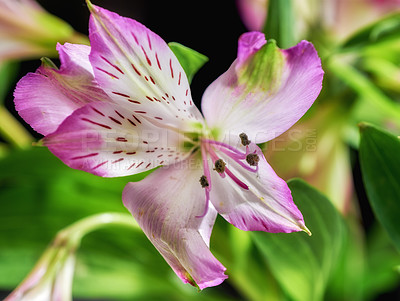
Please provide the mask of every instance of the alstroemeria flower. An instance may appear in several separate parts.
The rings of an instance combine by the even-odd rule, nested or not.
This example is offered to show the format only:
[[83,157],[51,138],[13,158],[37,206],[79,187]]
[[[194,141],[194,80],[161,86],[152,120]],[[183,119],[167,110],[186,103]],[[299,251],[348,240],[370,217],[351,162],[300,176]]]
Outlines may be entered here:
[[75,254],[67,251],[66,248],[50,246],[43,255],[33,270],[26,278],[4,301],[42,301],[46,300],[59,301],[72,301],[72,289],[73,277],[75,266]]
[[84,36],[77,33],[65,22],[47,12],[34,0],[0,0],[0,60],[10,59],[39,57],[54,54],[54,47],[58,41],[66,41],[83,43],[87,40]]
[[246,33],[240,37],[238,56],[229,69],[207,88],[202,100],[203,116],[193,103],[186,75],[174,54],[160,37],[136,21],[125,18],[89,3],[91,14],[89,27],[91,47],[67,44],[58,48],[62,65],[60,69],[45,65],[22,79],[15,90],[15,103],[20,114],[32,127],[45,136],[44,144],[68,166],[106,177],[131,175],[162,166],[142,181],[128,184],[123,193],[123,201],[150,240],[182,280],[202,288],[220,284],[226,278],[224,266],[209,251],[210,236],[217,213],[242,230],[276,232],[307,231],[302,215],[294,203],[288,186],[270,167],[257,144],[265,142],[285,132],[308,110],[320,92],[323,74],[318,56],[311,43],[304,41],[289,50],[279,50],[273,42],[267,42],[261,32]]

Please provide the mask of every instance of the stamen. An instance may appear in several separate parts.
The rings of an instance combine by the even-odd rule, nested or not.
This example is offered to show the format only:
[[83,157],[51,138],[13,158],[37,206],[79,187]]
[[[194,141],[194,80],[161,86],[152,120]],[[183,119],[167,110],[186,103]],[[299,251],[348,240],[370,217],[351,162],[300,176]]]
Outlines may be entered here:
[[209,202],[210,198],[209,197],[209,192],[210,190],[207,186],[205,189],[205,197],[206,201],[205,204],[205,208],[203,214],[199,216],[194,216],[197,218],[201,218],[205,217],[206,213],[207,214],[209,207]]
[[[239,187],[249,191],[249,187],[235,176],[226,166],[226,164],[223,160],[218,158],[212,147],[207,143],[202,143],[202,155],[206,149],[211,158],[215,165],[215,169],[223,179],[226,173]],[[234,154],[230,154],[238,156],[238,151],[230,146],[226,144],[226,148],[234,151]],[[209,140],[206,141],[212,142],[209,144],[219,145],[223,145],[225,144],[220,142]],[[238,158],[237,161],[240,165],[244,167],[244,162],[243,164]],[[228,150],[224,149],[221,149],[224,153],[228,153]],[[205,188],[206,192],[209,191],[209,188]],[[249,167],[247,166],[244,168],[249,169]],[[252,170],[251,171],[255,172],[258,170]],[[204,161],[204,154],[203,156],[203,163]],[[204,139],[203,142],[206,140]]]
[[[202,139],[202,143],[203,142],[214,145],[219,148],[220,150],[222,146],[223,147],[230,150],[235,153],[239,155],[242,155],[243,157],[243,159],[246,155],[235,148],[229,145],[222,142],[206,139]],[[218,147],[219,146],[221,147]]]
[[209,168],[207,156],[206,147],[203,143],[201,146],[201,151],[203,164],[203,168],[205,175],[201,176],[200,181],[200,183],[205,190],[205,206],[203,214],[199,216],[196,216],[196,218],[202,218],[207,214],[209,206],[210,196],[209,198],[209,193],[211,189],[211,182],[208,182],[208,179],[211,179],[210,169]]
[[[201,152],[203,164],[204,177],[205,176],[207,180],[210,179],[211,181],[211,174],[210,171],[207,156],[206,147],[203,143],[201,146]],[[210,180],[209,184],[209,188],[211,191],[212,185]]]
[[201,176],[199,181],[203,189],[204,188],[209,187],[209,183],[207,177],[204,175]]
[[216,160],[214,164],[215,164],[215,166],[214,170],[215,170],[219,173],[224,173],[226,164],[222,159],[217,159],[219,160]]
[[225,171],[228,176],[237,184],[242,188],[246,190],[249,190],[249,188],[246,184],[241,181],[227,168],[225,168]]
[[258,155],[254,153],[251,153],[247,155],[246,158],[247,163],[251,166],[258,166],[259,161],[260,159]]
[[[215,162],[219,159],[215,152],[214,152],[213,148],[208,145],[209,144],[201,144],[206,146],[205,147],[207,150],[213,162]],[[220,174],[221,178],[224,178],[225,177],[225,173],[219,173],[219,176]]]
[[242,145],[244,146],[248,146],[251,142],[248,138],[248,137],[245,133],[241,133],[239,136],[241,140]]
[[220,149],[220,151],[227,155],[231,158],[242,167],[249,171],[254,172],[256,172],[258,168],[254,169],[252,168],[248,165],[241,161],[245,159],[245,157],[241,156],[239,156],[225,149]]

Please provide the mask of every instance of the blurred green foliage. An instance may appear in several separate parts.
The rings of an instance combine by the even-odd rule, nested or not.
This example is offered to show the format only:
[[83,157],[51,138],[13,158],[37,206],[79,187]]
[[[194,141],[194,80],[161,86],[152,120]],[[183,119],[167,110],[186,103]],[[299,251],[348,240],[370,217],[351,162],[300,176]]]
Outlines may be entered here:
[[[81,171],[70,169],[44,148],[34,148],[24,151],[16,151],[0,161],[0,287],[10,289],[14,288],[26,276],[47,246],[59,230],[84,217],[101,212],[127,212],[121,202],[121,192],[127,182],[140,180],[147,174],[143,173],[136,176],[108,179],[95,176]],[[164,300],[166,294],[173,300],[224,300],[222,296],[211,290],[204,294],[200,294],[181,283],[165,261],[148,240],[143,233],[133,231],[118,227],[114,227],[93,233],[84,238],[78,254],[74,286],[74,295],[83,297],[140,300],[147,298],[154,300]]]

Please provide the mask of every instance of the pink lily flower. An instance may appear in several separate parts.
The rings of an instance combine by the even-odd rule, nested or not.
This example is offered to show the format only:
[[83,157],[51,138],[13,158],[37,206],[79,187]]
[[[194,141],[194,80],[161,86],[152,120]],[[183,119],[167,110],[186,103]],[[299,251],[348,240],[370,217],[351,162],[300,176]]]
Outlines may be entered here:
[[45,136],[43,143],[68,166],[106,177],[127,176],[161,167],[140,182],[128,183],[123,192],[123,203],[132,214],[147,236],[183,282],[197,286],[201,289],[219,284],[226,279],[225,268],[212,254],[209,249],[211,231],[218,213],[234,226],[247,231],[285,232],[304,231],[308,233],[302,215],[294,203],[286,182],[277,176],[256,144],[268,141],[286,131],[309,109],[321,90],[323,74],[319,57],[311,43],[303,41],[291,49],[279,50],[273,41],[267,43],[262,32],[244,33],[239,40],[238,56],[229,69],[208,87],[202,99],[203,117],[192,101],[189,84],[185,73],[174,54],[160,37],[136,21],[123,17],[87,2],[91,13],[89,28],[91,47],[68,44],[58,46],[61,63],[60,70],[47,64],[20,80],[14,93],[16,107],[22,117],[37,131]]

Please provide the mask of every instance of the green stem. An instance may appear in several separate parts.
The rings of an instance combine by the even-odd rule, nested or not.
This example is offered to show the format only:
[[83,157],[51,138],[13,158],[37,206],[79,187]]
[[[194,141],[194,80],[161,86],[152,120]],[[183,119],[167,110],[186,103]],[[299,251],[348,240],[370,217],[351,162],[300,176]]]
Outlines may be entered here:
[[15,118],[4,106],[0,106],[0,134],[3,138],[14,146],[18,148],[26,148],[32,145],[34,139],[30,134]]
[[269,0],[268,9],[268,13],[265,26],[263,31],[266,35],[266,39],[273,39],[277,41],[277,45],[281,48],[288,48],[294,46],[295,42],[294,33],[294,16],[292,6],[292,0]]
[[54,241],[54,245],[63,245],[67,244],[71,248],[75,249],[79,247],[80,242],[84,236],[91,232],[107,226],[114,225],[122,226],[135,229],[140,230],[139,226],[134,220],[130,214],[114,213],[102,213],[84,218],[65,228],[58,233]]

